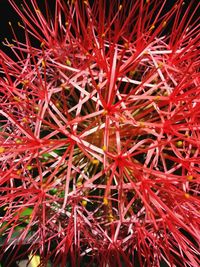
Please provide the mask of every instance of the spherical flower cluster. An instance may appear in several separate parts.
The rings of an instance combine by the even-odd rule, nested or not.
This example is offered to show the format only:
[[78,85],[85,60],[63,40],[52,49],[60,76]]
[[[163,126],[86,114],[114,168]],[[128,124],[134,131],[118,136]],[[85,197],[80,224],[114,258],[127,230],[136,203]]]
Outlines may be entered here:
[[200,79],[199,71],[200,61],[199,55],[200,39],[199,20],[196,16],[199,5],[193,1],[187,6],[180,0],[166,11],[168,0],[144,1],[139,0],[133,1],[72,1],[56,0],[48,7],[48,0],[41,4],[40,0],[23,1],[22,6],[18,7],[14,0],[8,0],[22,20],[17,26],[24,31],[24,43],[19,40],[13,25],[9,22],[14,38],[4,40],[4,45],[11,49],[12,54],[0,51],[0,178],[0,259],[6,255],[7,265],[28,255],[31,262],[36,256],[40,266],[46,266],[51,262],[55,266],[161,266],[180,266],[199,267],[200,207],[199,193],[200,189]]

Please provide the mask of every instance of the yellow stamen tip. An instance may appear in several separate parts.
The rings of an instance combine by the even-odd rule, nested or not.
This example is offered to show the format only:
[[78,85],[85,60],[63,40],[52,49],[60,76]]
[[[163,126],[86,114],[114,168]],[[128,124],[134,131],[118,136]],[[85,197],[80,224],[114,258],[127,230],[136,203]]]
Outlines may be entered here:
[[41,48],[45,46],[45,43],[43,41],[40,45]]
[[104,197],[103,200],[103,204],[107,206],[108,205],[108,201],[107,197]]
[[30,165],[28,165],[27,168],[27,170],[32,170],[32,166]]
[[18,139],[14,142],[17,144],[22,144],[22,140],[20,139]]
[[67,58],[65,62],[67,66],[71,66],[71,61],[68,59]]
[[151,31],[152,30],[155,28],[155,25],[152,25],[149,30]]
[[77,187],[78,187],[82,186],[82,182],[80,181],[76,183]]
[[167,23],[165,20],[162,25],[163,29],[166,25]]
[[4,147],[0,147],[0,153],[2,153],[6,150],[5,149]]
[[185,193],[185,198],[188,198],[186,199],[190,198],[190,195],[188,193]]
[[85,207],[87,205],[87,201],[86,200],[82,200],[81,204],[83,204],[81,205]]
[[136,73],[136,71],[135,70],[131,70],[129,73],[130,76],[134,76]]
[[176,147],[180,148],[183,147],[183,141],[180,140],[176,142]]
[[20,101],[20,98],[16,96],[14,96],[13,99],[18,102]]
[[154,101],[156,101],[160,100],[160,96],[158,94],[154,99]]
[[27,85],[29,82],[29,80],[26,80],[22,81],[23,86],[24,85]]
[[102,148],[103,151],[105,152],[107,149],[108,148],[104,145]]
[[46,65],[46,63],[43,59],[42,62],[41,61],[42,64],[43,69]]
[[109,222],[113,222],[114,220],[114,216],[112,214],[108,214],[108,220]]
[[27,123],[28,122],[27,118],[22,118],[22,122]]
[[99,164],[99,160],[95,159],[93,159],[92,162],[92,164],[98,165]]
[[139,122],[139,127],[144,128],[145,126],[144,122]]
[[58,100],[55,105],[57,105],[55,106],[59,108],[60,106],[60,102]]
[[187,178],[188,182],[189,181],[193,180],[193,176],[192,175],[188,175]]
[[128,49],[129,48],[129,44],[127,43],[124,44],[125,49]]
[[36,111],[38,112],[39,110],[39,108],[36,104],[34,108],[35,110]]

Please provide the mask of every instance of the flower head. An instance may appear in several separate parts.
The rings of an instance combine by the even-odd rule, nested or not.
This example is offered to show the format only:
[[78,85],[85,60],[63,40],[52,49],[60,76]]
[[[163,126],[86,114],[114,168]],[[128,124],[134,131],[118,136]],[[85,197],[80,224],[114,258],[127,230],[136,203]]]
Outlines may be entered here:
[[186,9],[182,0],[178,2],[166,12],[167,1],[125,1],[121,4],[117,1],[83,1],[68,1],[56,0],[53,12],[46,2],[44,6],[39,1],[31,0],[31,6],[24,0],[21,8],[12,0],[8,0],[23,21],[18,26],[24,30],[25,42],[20,42],[13,30],[14,38],[12,45],[7,39],[4,43],[13,51],[13,56],[0,51],[0,71],[2,75],[0,82],[0,137],[1,187],[0,202],[2,215],[0,221],[0,230],[2,237],[0,251],[12,254],[13,260],[24,256],[19,253],[20,246],[28,245],[27,253],[33,258],[35,254],[43,264],[53,261],[56,267],[60,262],[64,267],[68,261],[73,266],[88,263],[98,266],[132,266],[135,260],[142,266],[158,266],[163,261],[169,266],[178,266],[180,261],[186,266],[199,266],[198,244],[200,231],[199,168],[200,153],[199,132],[200,127],[199,114],[199,33],[198,21],[195,17],[199,4],[195,8],[193,0]]

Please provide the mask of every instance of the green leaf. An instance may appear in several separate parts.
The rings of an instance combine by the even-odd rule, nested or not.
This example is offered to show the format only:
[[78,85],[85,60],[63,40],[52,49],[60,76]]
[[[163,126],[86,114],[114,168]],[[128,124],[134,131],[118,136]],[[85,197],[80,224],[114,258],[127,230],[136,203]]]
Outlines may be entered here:
[[51,195],[55,195],[58,191],[58,189],[56,188],[52,188],[54,189],[50,189],[49,192]]
[[42,157],[45,159],[52,158],[52,157],[49,153],[45,153],[41,155],[43,156]]
[[32,208],[26,208],[20,213],[20,217],[29,216],[32,214],[33,210]]
[[30,219],[31,214],[32,216],[33,209],[31,208],[25,208],[20,214],[20,219],[24,221],[25,223],[29,223]]

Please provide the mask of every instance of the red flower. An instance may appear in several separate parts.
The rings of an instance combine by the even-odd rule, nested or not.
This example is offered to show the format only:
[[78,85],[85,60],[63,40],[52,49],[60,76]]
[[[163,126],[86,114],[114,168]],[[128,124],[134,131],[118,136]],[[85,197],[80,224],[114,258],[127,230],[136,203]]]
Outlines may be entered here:
[[[195,18],[199,5],[192,1],[187,8],[182,0],[166,11],[168,1],[126,1],[120,6],[117,1],[83,1],[68,1],[56,0],[54,14],[47,5],[43,6],[39,1],[23,1],[23,6],[19,8],[13,0],[8,0],[23,21],[19,26],[24,30],[25,42],[20,42],[12,27],[14,38],[11,44],[8,39],[3,43],[11,48],[13,55],[7,55],[1,50],[0,55],[0,71],[3,76],[0,81],[0,160],[1,164],[0,185],[0,203],[1,207],[0,230],[0,257],[8,256],[7,266],[17,259],[22,259],[24,255],[29,255],[30,260],[38,254],[40,263],[46,266],[48,262],[63,266],[70,262],[72,266],[84,266],[85,263],[91,266],[132,266],[138,262],[141,266],[160,266],[163,262],[169,266],[199,266],[200,205],[199,194],[200,152],[199,132],[200,128],[199,103],[200,90],[199,83],[199,20]],[[26,251],[21,252],[21,248],[26,246]]]

